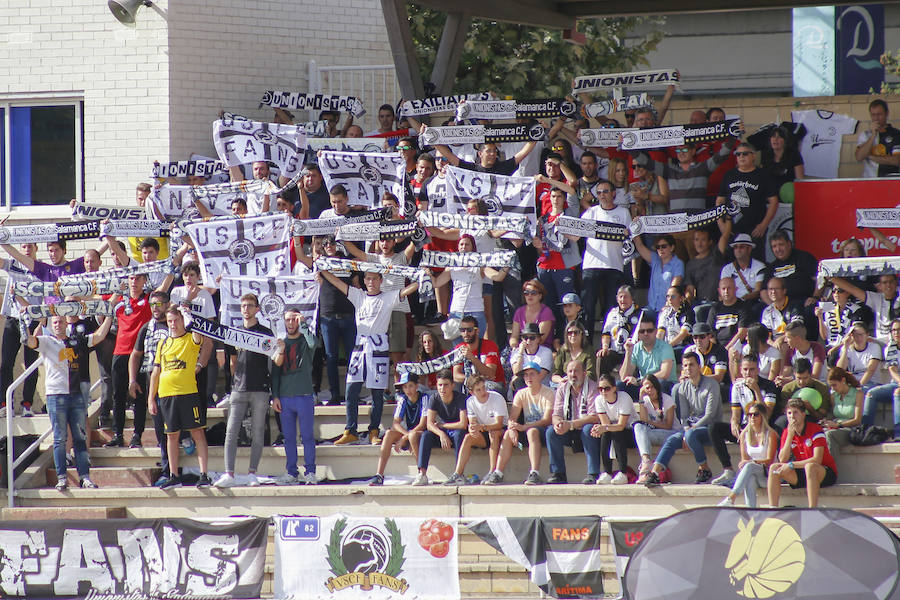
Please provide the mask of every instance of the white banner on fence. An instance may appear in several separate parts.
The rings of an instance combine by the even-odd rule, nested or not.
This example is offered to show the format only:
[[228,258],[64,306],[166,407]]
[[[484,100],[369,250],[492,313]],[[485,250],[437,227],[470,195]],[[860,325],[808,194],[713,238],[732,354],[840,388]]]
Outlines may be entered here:
[[456,521],[442,522],[434,519],[408,518],[348,517],[339,514],[326,517],[275,516],[275,577],[273,593],[276,598],[334,599],[339,598],[384,600],[405,598],[456,599],[460,597],[458,569],[458,533]]

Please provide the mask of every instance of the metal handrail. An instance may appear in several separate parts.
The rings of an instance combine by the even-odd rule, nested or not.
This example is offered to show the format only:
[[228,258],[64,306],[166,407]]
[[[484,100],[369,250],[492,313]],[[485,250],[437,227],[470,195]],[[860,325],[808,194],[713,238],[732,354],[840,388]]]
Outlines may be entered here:
[[[21,386],[31,373],[35,371],[44,361],[42,355],[34,362],[16,379],[11,383],[6,392],[6,428],[7,450],[7,491],[9,508],[15,508],[15,485],[14,478],[15,468],[22,464],[30,455],[39,450],[42,442],[53,433],[52,425],[45,431],[16,458],[13,440],[13,420],[14,415],[13,404],[13,396],[16,389]],[[89,389],[91,393],[101,384],[103,380],[96,380]]]

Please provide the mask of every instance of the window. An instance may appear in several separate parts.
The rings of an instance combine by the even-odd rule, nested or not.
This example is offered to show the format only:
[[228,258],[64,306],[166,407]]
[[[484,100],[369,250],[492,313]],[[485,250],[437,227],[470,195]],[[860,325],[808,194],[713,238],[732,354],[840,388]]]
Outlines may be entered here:
[[0,203],[0,211],[29,208],[67,205],[70,199],[83,197],[83,102],[76,100],[53,100],[44,101],[0,101]]

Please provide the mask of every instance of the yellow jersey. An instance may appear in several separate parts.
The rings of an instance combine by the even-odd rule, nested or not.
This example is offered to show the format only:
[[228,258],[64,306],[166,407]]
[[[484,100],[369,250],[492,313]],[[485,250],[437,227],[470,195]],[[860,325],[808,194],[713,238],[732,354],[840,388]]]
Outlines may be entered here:
[[166,337],[158,343],[154,364],[161,368],[159,380],[158,397],[165,397],[179,395],[186,395],[198,392],[195,371],[201,344],[194,341],[191,333],[187,332],[178,338]]

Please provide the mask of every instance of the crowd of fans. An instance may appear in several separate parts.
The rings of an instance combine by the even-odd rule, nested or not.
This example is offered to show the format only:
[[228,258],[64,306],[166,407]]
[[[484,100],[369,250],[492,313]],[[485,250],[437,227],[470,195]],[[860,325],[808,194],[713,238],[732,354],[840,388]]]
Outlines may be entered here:
[[[429,459],[434,448],[457,453],[456,467],[444,485],[472,483],[463,475],[473,449],[488,449],[490,468],[482,484],[499,484],[515,451],[526,447],[530,466],[525,485],[568,483],[564,447],[583,451],[588,465],[584,484],[656,484],[672,480],[668,465],[677,449],[689,448],[697,464],[696,482],[734,486],[725,504],[742,495],[753,506],[757,488],[768,488],[770,503],[777,504],[781,481],[808,489],[810,506],[816,505],[819,488],[836,482],[835,456],[849,441],[852,427],[873,424],[879,403],[893,404],[894,436],[900,436],[900,300],[895,273],[856,280],[833,278],[817,286],[817,258],[795,247],[787,231],[767,235],[783,184],[804,176],[803,159],[787,127],[773,127],[752,143],[734,139],[636,153],[580,146],[579,128],[656,125],[667,111],[671,88],[658,105],[599,119],[557,119],[542,142],[421,148],[416,134],[428,128],[412,119],[398,121],[390,104],[380,107],[376,135],[407,129],[409,133],[387,143],[406,160],[408,193],[420,212],[445,200],[444,172],[447,165],[488,173],[535,177],[537,227],[528,241],[501,237],[506,232],[429,228],[428,249],[465,253],[515,250],[513,266],[432,268],[435,300],[420,299],[417,284],[392,274],[319,272],[318,331],[311,329],[295,307],[284,312],[285,335],[274,358],[215,344],[190,328],[192,314],[215,319],[219,302],[215,281],[201,281],[197,254],[188,241],[147,238],[124,243],[111,237],[79,259],[67,260],[65,242],[48,243],[49,263],[37,260],[37,245],[3,246],[10,256],[0,268],[52,282],[66,274],[101,270],[101,255],[110,250],[116,267],[172,256],[180,274],[133,274],[112,318],[51,318],[46,325],[33,324],[25,340],[27,365],[40,353],[47,362],[46,405],[51,415],[67,411],[81,484],[90,488],[84,424],[88,351],[93,348],[103,381],[100,423],[114,432],[106,446],[125,446],[125,409],[134,405],[132,448],[141,447],[146,410],[154,417],[164,473],[156,485],[167,489],[188,482],[177,467],[181,447],[200,458],[199,486],[237,486],[236,449],[246,411],[251,413],[249,469],[242,482],[256,486],[269,406],[275,409],[288,467],[277,484],[315,483],[314,403],[347,406],[346,430],[333,444],[371,443],[382,447],[372,486],[381,484],[392,452],[412,451],[420,470],[412,485],[427,485]],[[734,201],[742,210],[699,230],[636,236],[634,258],[626,262],[622,242],[555,234],[555,221],[562,214],[627,226],[637,216],[700,211]],[[353,258],[385,265],[417,265],[421,250],[408,239],[373,242],[371,247],[323,236],[291,241],[295,273],[313,270],[315,257]],[[328,190],[312,155],[298,187],[275,198],[272,208],[305,219],[352,216],[364,211],[340,184]],[[206,409],[220,396],[218,371],[224,370],[229,402],[224,472],[213,484],[207,473]],[[900,148],[885,142],[887,105],[878,99],[871,104],[872,126],[856,157],[877,165],[878,177],[898,171]],[[9,386],[21,336],[17,319],[7,317],[2,346],[2,391]],[[425,363],[457,348],[462,362],[433,373],[395,372],[399,362]],[[250,293],[240,303],[244,329],[272,335],[258,320],[259,299]],[[59,490],[66,487],[65,427],[53,419]],[[365,383],[373,402],[368,428],[358,432],[358,407]],[[383,396],[388,391],[396,402],[392,428],[381,432]],[[722,108],[693,113],[691,123],[725,120]],[[34,377],[25,385],[20,414],[32,415]],[[338,133],[338,113],[322,113],[334,135],[350,135],[350,119]],[[841,248],[843,257],[861,256],[862,244],[848,239]],[[398,219],[402,200],[386,193],[381,202]],[[266,163],[254,163],[247,173],[257,180],[271,177]],[[466,208],[468,214],[487,215],[486,203],[475,198]],[[722,469],[715,479],[705,449],[711,446]],[[305,472],[297,467],[297,431],[304,447]],[[628,448],[637,448],[640,460],[636,473],[628,464]],[[733,466],[726,443],[739,444],[741,461]],[[542,445],[549,453],[549,477],[541,476]],[[142,207],[153,187],[142,183],[136,190]],[[247,215],[249,202],[236,199],[231,211]],[[8,292],[3,307],[8,317],[18,316]],[[348,361],[346,386],[340,385],[339,366]],[[243,170],[232,168],[231,179],[244,179]]]

